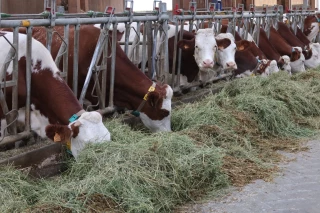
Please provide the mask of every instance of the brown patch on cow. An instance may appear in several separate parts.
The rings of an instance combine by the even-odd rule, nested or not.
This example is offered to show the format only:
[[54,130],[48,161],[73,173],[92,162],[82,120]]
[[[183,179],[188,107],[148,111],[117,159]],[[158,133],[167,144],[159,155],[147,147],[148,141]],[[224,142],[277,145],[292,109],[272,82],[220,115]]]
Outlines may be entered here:
[[305,48],[306,49],[302,51],[303,54],[305,58],[305,60],[307,60],[311,58],[313,54],[312,50],[309,45]]
[[219,50],[222,50],[226,48],[231,44],[231,40],[227,38],[223,38],[225,39],[216,39],[217,45]]
[[47,137],[53,141],[56,142],[66,143],[70,138],[72,133],[70,129],[65,125],[51,124],[47,126],[45,130],[46,132]]
[[80,126],[76,125],[76,123],[73,123],[71,126],[72,133],[72,137],[75,138],[78,136],[79,132],[79,127]]
[[297,48],[294,48],[294,50],[291,55],[290,60],[291,62],[298,61],[296,60],[300,59],[301,54]]
[[[157,90],[149,93],[147,104],[152,108],[150,109],[145,109],[152,112],[151,113],[146,112],[151,119],[154,120],[161,120],[165,117],[169,116],[170,112],[168,110],[164,109],[162,109],[163,99],[166,98],[165,89],[160,89],[162,90]],[[164,85],[165,88],[168,85]],[[142,111],[144,111],[143,109]]]

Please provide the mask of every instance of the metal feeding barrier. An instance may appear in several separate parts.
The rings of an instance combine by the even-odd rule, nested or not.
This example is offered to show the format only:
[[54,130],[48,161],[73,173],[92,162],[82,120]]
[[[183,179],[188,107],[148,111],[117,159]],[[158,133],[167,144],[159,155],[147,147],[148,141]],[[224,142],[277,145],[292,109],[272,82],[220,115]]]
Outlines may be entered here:
[[[254,30],[262,27],[269,35],[270,26],[276,26],[278,21],[283,21],[283,9],[281,5],[270,6],[264,5],[261,10],[257,10],[254,5],[250,5],[250,9],[245,12],[243,3],[227,11],[216,11],[215,3],[208,3],[206,9],[198,10],[196,1],[190,1],[188,10],[179,9],[176,5],[171,18],[168,13],[166,4],[159,0],[154,0],[152,11],[138,12],[133,11],[134,0],[125,0],[123,12],[115,12],[115,8],[107,6],[103,12],[89,11],[85,13],[61,13],[56,11],[56,0],[44,0],[44,12],[37,14],[14,14],[0,13],[0,27],[5,28],[13,28],[13,41],[5,66],[1,67],[1,84],[0,101],[3,112],[6,116],[9,136],[2,136],[0,146],[23,139],[31,137],[30,118],[31,65],[32,31],[34,26],[42,26],[46,28],[46,47],[51,52],[52,39],[56,34],[61,41],[61,45],[54,62],[59,66],[62,59],[61,76],[68,81],[69,28],[74,27],[73,84],[72,90],[83,106],[85,102],[85,95],[89,93],[98,99],[97,105],[102,113],[111,113],[115,111],[113,99],[114,95],[116,44],[122,45],[124,52],[135,65],[140,67],[141,72],[148,73],[148,78],[170,84],[175,92],[179,92],[184,89],[200,85],[200,82],[196,82],[186,87],[180,85],[181,62],[181,50],[177,46],[178,41],[183,38],[183,31],[185,22],[189,24],[189,30],[211,27],[217,35],[226,19],[228,27],[227,31],[235,35],[236,31],[240,33],[240,25],[244,31],[241,35],[243,39],[247,39],[250,33],[253,37],[255,42],[259,43],[259,30]],[[27,71],[26,127],[24,131],[17,134],[16,123],[16,116],[13,112],[18,112],[17,80],[18,76],[18,48],[19,38],[18,34],[21,27],[26,29],[27,39],[27,52],[26,56]],[[80,27],[88,24],[100,24],[100,34],[88,71],[82,90],[78,92],[78,65]],[[169,71],[168,37],[169,21],[174,24],[169,26],[175,28],[174,46],[172,70],[173,75],[170,81],[167,75]],[[316,14],[312,11],[296,10],[286,15],[290,23],[303,29],[303,21],[306,16]],[[5,74],[9,63],[13,63],[13,71],[12,80],[6,81]],[[12,89],[12,104],[5,103],[6,89],[9,85]],[[124,26],[124,35],[122,41],[117,41],[117,29],[120,24]],[[107,77],[107,60],[100,60],[111,57],[110,78]],[[64,26],[64,35],[60,35],[55,30],[54,26]],[[212,81],[230,76],[230,73],[215,77]],[[94,80],[94,87],[93,91],[88,91],[89,83]],[[108,43],[111,43],[111,53],[108,49]],[[108,91],[109,102],[105,103]],[[0,1],[0,11],[1,13],[1,0]],[[106,89],[108,84],[110,88]]]

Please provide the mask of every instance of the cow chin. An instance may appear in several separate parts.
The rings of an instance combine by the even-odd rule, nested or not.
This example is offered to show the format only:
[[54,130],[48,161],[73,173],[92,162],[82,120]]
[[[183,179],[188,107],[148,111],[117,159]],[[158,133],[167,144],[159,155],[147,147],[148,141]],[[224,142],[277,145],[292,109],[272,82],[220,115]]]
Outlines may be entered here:
[[140,114],[140,118],[144,125],[152,132],[170,132],[171,130],[171,116],[169,113],[169,116],[165,117],[161,120],[153,120],[149,118],[146,114],[141,112]]

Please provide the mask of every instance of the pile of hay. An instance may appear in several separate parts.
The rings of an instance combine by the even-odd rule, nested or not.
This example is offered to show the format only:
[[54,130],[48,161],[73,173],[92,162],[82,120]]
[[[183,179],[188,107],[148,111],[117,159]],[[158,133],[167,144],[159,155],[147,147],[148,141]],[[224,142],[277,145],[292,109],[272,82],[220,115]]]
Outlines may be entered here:
[[7,167],[0,170],[0,212],[125,212],[169,212],[176,206],[197,198],[209,192],[217,192],[231,184],[241,186],[259,178],[268,180],[273,172],[277,170],[276,163],[282,158],[274,150],[284,150],[295,151],[301,149],[299,141],[316,135],[317,122],[313,119],[320,115],[320,76],[318,70],[307,73],[291,77],[283,73],[276,74],[268,78],[249,78],[236,80],[230,83],[217,95],[211,95],[196,103],[183,105],[174,110],[172,116],[172,127],[175,132],[151,134],[141,131],[132,131],[128,126],[121,124],[117,119],[105,123],[112,134],[112,142],[88,146],[81,154],[77,162],[70,160],[68,170],[61,176],[51,180],[31,180],[22,172]]

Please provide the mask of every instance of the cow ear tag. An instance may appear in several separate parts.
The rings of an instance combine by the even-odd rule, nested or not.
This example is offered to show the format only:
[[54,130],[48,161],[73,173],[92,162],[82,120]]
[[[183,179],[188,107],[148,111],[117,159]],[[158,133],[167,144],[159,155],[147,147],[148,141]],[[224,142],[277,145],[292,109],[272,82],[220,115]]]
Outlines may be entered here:
[[54,142],[61,142],[61,136],[57,133],[55,133],[54,138]]

